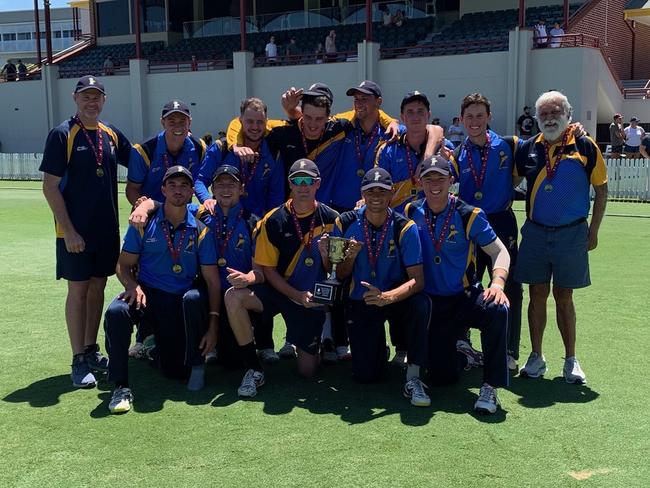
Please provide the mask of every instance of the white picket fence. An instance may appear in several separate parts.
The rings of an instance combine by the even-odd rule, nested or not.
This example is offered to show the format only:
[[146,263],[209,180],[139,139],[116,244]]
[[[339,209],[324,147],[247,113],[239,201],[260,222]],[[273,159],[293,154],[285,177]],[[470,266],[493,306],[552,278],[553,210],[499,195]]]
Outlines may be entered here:
[[[608,186],[610,199],[633,201],[650,202],[650,161],[643,159],[606,159],[609,182]],[[0,153],[0,180],[41,180],[43,174],[38,170],[43,155],[36,153],[20,154]],[[126,181],[127,169],[120,166],[118,170],[118,179],[121,183]]]

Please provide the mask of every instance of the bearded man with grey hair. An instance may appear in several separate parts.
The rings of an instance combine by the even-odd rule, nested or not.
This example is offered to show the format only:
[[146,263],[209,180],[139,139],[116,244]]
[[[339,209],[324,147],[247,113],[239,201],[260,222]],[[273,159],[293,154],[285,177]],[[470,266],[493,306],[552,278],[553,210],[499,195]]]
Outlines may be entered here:
[[[538,98],[535,105],[540,134],[524,142],[515,155],[515,174],[527,180],[526,212],[527,219],[521,230],[522,235],[515,277],[518,281],[529,284],[530,301],[528,315],[532,351],[525,366],[520,372],[521,376],[533,378],[543,376],[548,368],[541,348],[546,321],[546,304],[551,288],[550,284],[552,279],[557,321],[565,349],[563,376],[568,383],[585,384],[586,378],[575,356],[576,330],[576,316],[572,290],[590,285],[588,253],[597,247],[599,229],[605,210],[607,198],[607,173],[602,155],[594,140],[587,136],[576,136],[570,125],[572,109],[566,96],[557,91],[549,91]],[[590,208],[590,186],[594,186],[595,196],[591,221],[587,220]]]

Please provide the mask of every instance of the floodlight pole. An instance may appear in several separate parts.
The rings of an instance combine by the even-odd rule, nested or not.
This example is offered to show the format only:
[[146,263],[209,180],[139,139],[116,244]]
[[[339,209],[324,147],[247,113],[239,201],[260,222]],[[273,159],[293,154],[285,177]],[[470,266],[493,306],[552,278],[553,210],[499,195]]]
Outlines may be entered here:
[[34,9],[35,27],[36,25],[35,32],[36,38],[37,60],[37,65],[41,68],[42,62],[41,42],[40,31],[40,22],[39,15],[38,0],[34,0]]
[[569,27],[569,0],[564,0],[563,8],[564,24],[564,28],[565,32],[568,31]]
[[142,59],[141,39],[140,22],[140,0],[134,0],[135,11],[134,18],[134,22],[135,24],[134,28],[135,40],[135,59]]
[[44,0],[44,12],[45,18],[46,38],[47,60],[47,64],[52,64],[53,57],[52,46],[51,18],[50,17],[50,0]]
[[519,15],[518,24],[520,29],[521,29],[525,27],[526,19],[526,14],[525,12],[526,8],[525,4],[525,0],[519,0]]
[[246,0],[240,0],[240,51],[246,51],[247,47],[246,19]]
[[366,41],[371,42],[373,37],[372,24],[372,0],[366,0],[366,33],[365,37]]

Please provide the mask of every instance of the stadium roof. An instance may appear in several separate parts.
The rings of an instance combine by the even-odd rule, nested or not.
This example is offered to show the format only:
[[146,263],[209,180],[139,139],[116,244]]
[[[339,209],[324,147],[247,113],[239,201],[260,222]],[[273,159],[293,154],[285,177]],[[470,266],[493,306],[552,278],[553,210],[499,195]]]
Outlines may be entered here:
[[650,1],[642,0],[629,0],[625,6],[624,15],[626,20],[632,20],[650,26]]

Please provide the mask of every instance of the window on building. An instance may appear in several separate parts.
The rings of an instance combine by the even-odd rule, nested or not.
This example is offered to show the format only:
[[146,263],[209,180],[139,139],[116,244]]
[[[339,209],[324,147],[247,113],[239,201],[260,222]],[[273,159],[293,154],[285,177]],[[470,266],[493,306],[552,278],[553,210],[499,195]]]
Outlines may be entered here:
[[14,33],[5,33],[7,34],[2,34],[2,40],[5,41],[15,41],[16,39],[16,34]]
[[22,32],[17,34],[17,39],[20,40],[30,40],[31,38],[31,33],[29,32]]
[[97,18],[98,36],[102,37],[106,36],[129,35],[129,0],[112,0],[114,1],[96,3],[97,13]]

